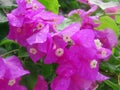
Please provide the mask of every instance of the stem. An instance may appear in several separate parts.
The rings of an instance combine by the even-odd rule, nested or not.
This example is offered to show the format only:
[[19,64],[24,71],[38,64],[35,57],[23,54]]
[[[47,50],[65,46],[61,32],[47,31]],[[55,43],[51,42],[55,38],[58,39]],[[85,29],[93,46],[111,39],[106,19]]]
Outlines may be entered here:
[[16,49],[14,50],[13,50],[1,55],[2,57],[14,52],[18,51],[20,49]]

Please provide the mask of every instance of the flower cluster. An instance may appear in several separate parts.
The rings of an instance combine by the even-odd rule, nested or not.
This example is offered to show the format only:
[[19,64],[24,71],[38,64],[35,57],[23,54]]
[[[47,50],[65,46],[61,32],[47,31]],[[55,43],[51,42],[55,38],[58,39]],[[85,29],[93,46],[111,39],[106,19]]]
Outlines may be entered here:
[[29,72],[23,69],[22,65],[19,59],[15,56],[13,56],[6,58],[1,58],[0,56],[0,82],[1,86],[0,84],[0,90],[27,90],[26,87],[20,85],[19,82],[21,78],[21,76],[26,75],[24,74],[29,74]]
[[[12,57],[4,58],[0,57],[0,85],[1,83],[0,88],[0,90],[26,90],[28,89],[24,86],[20,85],[20,81],[22,76],[30,73],[29,72],[29,71],[23,69],[22,65],[19,59],[15,56],[10,56]],[[48,89],[47,84],[47,83],[42,76],[38,76],[38,79],[36,84],[34,88],[34,90],[46,90]]]
[[[59,65],[58,66],[56,70],[56,76],[52,82],[51,83],[51,89],[54,90],[94,90],[97,86],[97,85],[96,81],[100,82],[109,78],[103,75],[99,72],[99,66],[102,61],[106,61],[110,57],[112,48],[116,46],[117,44],[117,38],[115,34],[111,29],[107,29],[100,31],[93,29],[100,25],[94,22],[94,20],[99,20],[99,18],[94,16],[90,16],[90,14],[96,10],[97,6],[92,7],[90,10],[86,11],[80,9],[70,12],[68,16],[70,16],[74,14],[78,14],[82,20],[81,24],[77,23],[73,23],[67,27],[60,31],[58,31],[56,27],[62,22],[63,18],[63,17],[57,15],[45,10],[45,7],[41,4],[35,0],[17,0],[18,7],[9,14],[7,14],[7,15],[9,22],[10,27],[10,31],[8,35],[8,38],[17,42],[21,45],[27,48],[29,54],[31,58],[34,62],[36,62],[43,58],[44,58],[44,63],[47,64],[51,64],[55,63]],[[38,89],[41,90],[46,90],[44,89]],[[40,88],[38,84],[37,87],[39,87]]]

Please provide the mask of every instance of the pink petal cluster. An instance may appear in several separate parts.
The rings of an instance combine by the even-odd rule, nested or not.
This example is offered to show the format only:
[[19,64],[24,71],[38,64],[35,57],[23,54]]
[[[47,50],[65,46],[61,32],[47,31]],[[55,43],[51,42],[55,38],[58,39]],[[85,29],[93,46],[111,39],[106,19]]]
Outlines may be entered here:
[[[46,49],[49,48],[49,45],[47,45],[47,42],[51,42],[50,39],[52,35],[52,34],[56,32],[56,28],[58,24],[60,24],[63,19],[63,17],[52,13],[53,12],[46,11],[44,6],[36,0],[17,0],[18,7],[11,12],[12,13],[7,14],[7,15],[9,22],[10,27],[10,31],[8,35],[8,38],[17,42],[21,45],[27,48],[31,58],[35,61],[34,62],[38,61],[41,57],[45,56],[45,55],[47,51]],[[42,50],[37,48],[37,47],[41,47],[42,44],[42,46],[46,45],[45,46]],[[37,44],[37,45],[34,44],[38,43]],[[37,54],[40,53],[42,54]]]
[[[36,62],[41,59],[44,58],[44,63],[47,64],[51,64],[55,63],[59,65],[58,66],[56,70],[56,76],[52,82],[51,85],[51,89],[54,90],[94,90],[97,86],[97,81],[100,82],[109,78],[99,73],[99,66],[102,60],[103,61],[108,60],[108,59],[112,53],[112,48],[116,46],[118,42],[115,33],[110,29],[106,29],[102,31],[98,31],[93,28],[96,28],[99,24],[94,23],[94,20],[98,20],[99,18],[94,16],[90,16],[92,12],[94,12],[97,8],[97,6],[93,6],[90,10],[86,11],[82,10],[81,9],[72,11],[69,15],[70,16],[73,14],[77,14],[82,18],[82,22],[81,24],[77,23],[73,23],[67,27],[60,31],[57,31],[56,26],[57,25],[61,22],[63,18],[48,11],[46,11],[44,6],[35,0],[17,0],[18,8],[14,10],[9,14],[7,14],[9,22],[10,27],[10,31],[8,37],[8,38],[16,41],[21,45],[27,48],[29,54],[31,58],[34,62]],[[47,90],[47,85],[45,81],[44,81],[42,77],[38,77],[38,79],[37,83],[35,87],[35,90]],[[0,72],[0,76],[2,77],[2,75]],[[44,85],[41,88],[40,85]],[[5,72],[4,69],[3,72]],[[3,68],[5,67],[0,67]]]
[[20,85],[19,83],[20,79],[20,77],[26,74],[29,74],[29,72],[23,69],[22,65],[19,59],[15,56],[13,56],[6,58],[1,58],[0,56],[0,90],[27,90],[27,88],[24,88],[26,87]]

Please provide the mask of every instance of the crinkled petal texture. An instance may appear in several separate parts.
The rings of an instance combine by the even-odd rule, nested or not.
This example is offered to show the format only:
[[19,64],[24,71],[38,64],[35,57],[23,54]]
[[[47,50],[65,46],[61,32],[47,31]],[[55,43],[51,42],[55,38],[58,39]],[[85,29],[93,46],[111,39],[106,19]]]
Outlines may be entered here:
[[113,30],[109,29],[104,29],[106,30],[99,31],[95,31],[95,37],[99,39],[103,45],[104,48],[112,49],[114,47],[118,44],[118,40],[116,36],[116,35]]
[[27,41],[29,44],[30,45],[36,44],[39,43],[44,43],[47,39],[48,34],[49,30],[48,24],[43,30],[33,35],[27,39]]
[[54,90],[68,90],[68,89],[70,82],[70,78],[68,78],[56,77],[53,81],[51,85],[51,89]]
[[22,65],[19,59],[15,56],[10,56],[12,57],[5,58],[5,59],[0,57],[0,90],[27,90],[27,88],[24,88],[26,87],[20,85],[19,83],[20,81],[20,77],[26,74],[29,74],[29,72],[23,69]]
[[26,74],[29,74],[29,72],[23,69],[22,65],[19,59],[15,56],[10,56],[12,57],[9,57],[4,60],[6,72],[5,71],[5,76],[3,76],[9,79],[13,79],[18,78]]
[[48,85],[46,81],[44,80],[43,76],[38,76],[38,78],[36,84],[34,88],[34,90],[48,90]]
[[0,71],[2,78],[13,79],[18,78],[26,74],[29,74],[29,72],[23,69],[22,65],[19,59],[15,56],[10,56],[12,57],[9,57],[5,59],[1,58],[0,61],[1,62],[3,63],[0,63],[1,65],[0,64],[1,68],[0,69],[4,69]]
[[20,78],[16,79],[10,79],[12,80],[8,79],[0,79],[0,90],[26,90],[28,89],[24,86],[21,86],[19,82],[20,82]]

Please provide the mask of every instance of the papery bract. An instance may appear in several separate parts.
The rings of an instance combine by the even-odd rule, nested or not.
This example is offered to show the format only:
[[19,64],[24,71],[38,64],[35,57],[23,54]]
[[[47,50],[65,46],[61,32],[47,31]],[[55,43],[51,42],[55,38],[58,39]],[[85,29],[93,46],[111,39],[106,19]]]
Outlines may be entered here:
[[44,80],[43,76],[38,76],[38,79],[35,86],[33,90],[48,90],[48,85],[46,81]]

